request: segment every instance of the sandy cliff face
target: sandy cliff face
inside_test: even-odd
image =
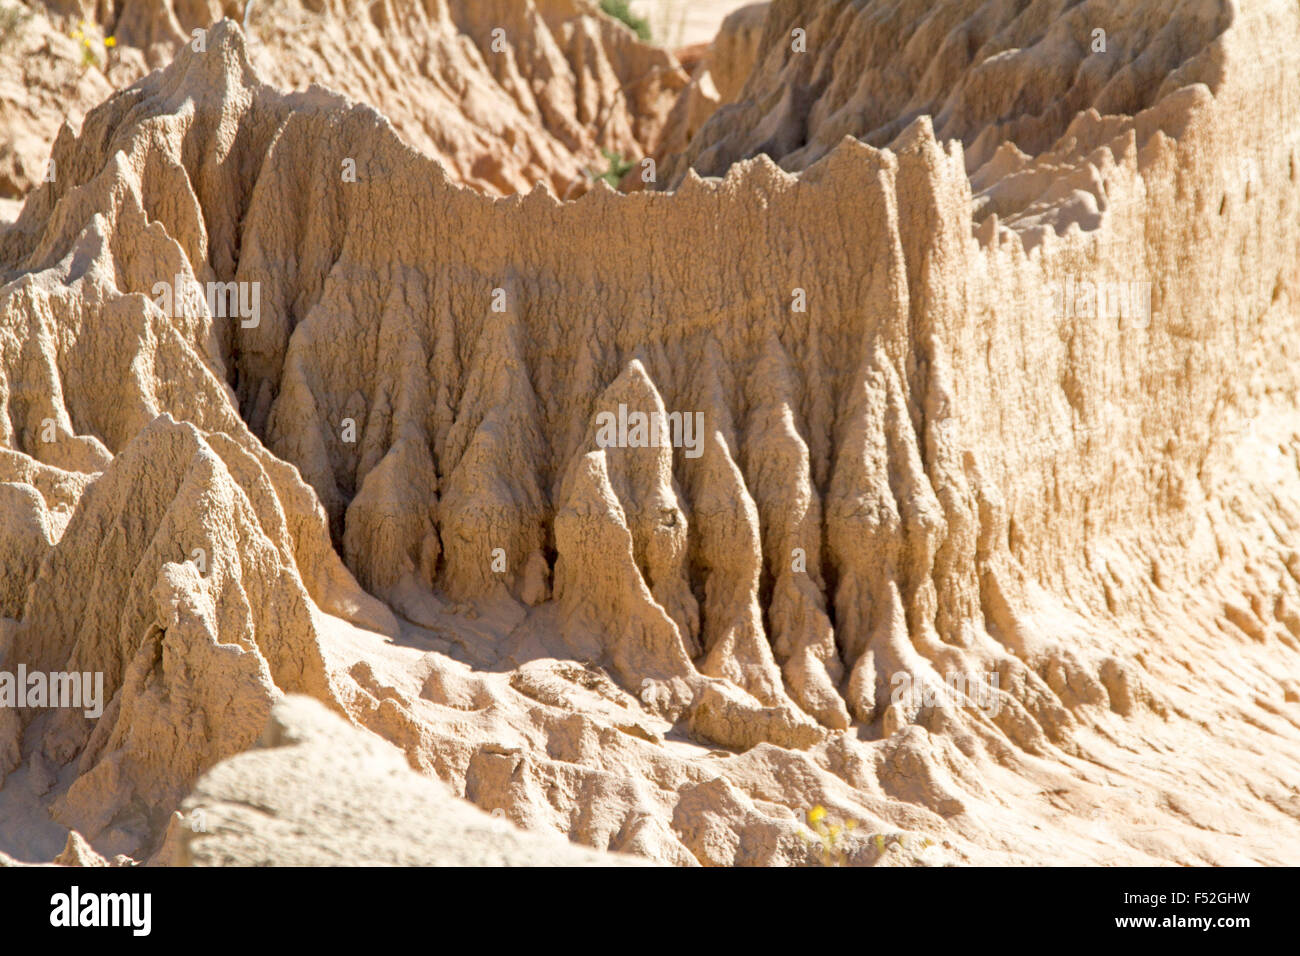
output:
[[[675,864],[826,862],[804,822],[813,805],[857,826],[831,856],[855,863],[982,861],[1210,862],[1295,861],[1300,759],[1300,440],[1295,377],[1299,134],[1275,125],[1300,96],[1287,56],[1300,34],[1295,4],[1147,3],[1117,15],[1100,6],[925,4],[925,11],[779,0],[768,12],[752,75],[667,168],[675,191],[493,199],[456,184],[467,176],[413,149],[411,128],[328,91],[282,92],[258,79],[259,55],[231,21],[58,135],[55,182],[40,185],[0,241],[0,481],[4,663],[105,674],[104,716],[0,711],[0,765],[11,800],[81,833],[101,851],[165,860],[162,827],[200,773],[252,744],[282,693],[306,693],[401,747],[410,765],[521,825]],[[534,78],[556,35],[571,64],[581,43],[567,4],[509,5],[532,10]],[[563,82],[537,101],[536,125],[554,136],[566,102]],[[242,311],[171,291],[231,282]],[[483,26],[447,9],[467,36]]]
[[[47,176],[48,147],[64,120],[77,124],[85,111],[187,47],[206,48],[208,28],[224,16],[242,22],[247,32],[245,53],[263,79],[287,90],[323,86],[378,108],[407,143],[437,160],[454,180],[495,196],[529,191],[540,181],[559,196],[580,196],[610,164],[601,150],[631,158],[650,154],[688,77],[668,52],[638,41],[635,34],[585,0],[440,0],[422,4],[411,0],[249,3],[232,0],[179,3],[126,0],[120,3],[35,5],[0,56],[0,198],[19,198]]]

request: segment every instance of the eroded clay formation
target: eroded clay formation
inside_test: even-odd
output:
[[[80,2],[36,4],[10,43],[0,50],[0,198],[17,197],[46,177],[50,143],[64,119],[74,122],[114,90],[167,63],[183,48],[206,49],[208,28],[224,16],[242,22],[248,32],[244,51],[262,79],[284,89],[305,90],[317,84],[379,107],[405,141],[438,161],[452,178],[492,195],[526,192],[540,179],[560,196],[581,196],[610,164],[602,151],[621,156],[640,156],[658,142],[679,95],[691,79],[668,51],[640,42],[632,32],[597,11],[594,0],[378,0],[277,0],[273,3],[238,0],[126,0],[106,6]]]
[[[19,859],[52,859],[74,830],[100,854],[174,863],[188,858],[178,809],[202,773],[255,743],[284,693],[306,694],[400,748],[411,767],[522,826],[672,864],[826,862],[805,821],[812,806],[857,826],[836,851],[845,862],[1283,862],[1300,846],[1300,443],[1296,412],[1297,172],[1300,87],[1286,53],[1300,40],[1300,10],[1293,2],[1089,4],[845,3],[776,0],[749,55],[735,17],[722,75],[752,57],[749,78],[720,95],[703,71],[624,113],[613,134],[560,65],[676,64],[571,3],[381,5],[383,23],[435,21],[450,39],[433,52],[366,42],[330,67],[347,93],[385,105],[450,43],[509,90],[503,71],[558,76],[532,99],[531,127],[493,103],[419,125],[320,88],[286,93],[258,79],[262,56],[230,20],[57,136],[53,168],[0,238],[0,592],[4,667],[103,673],[107,705],[98,720],[71,709],[0,709],[1,836]],[[529,166],[496,149],[492,176],[459,168],[439,139],[537,128],[581,158],[609,134],[626,154],[659,157],[657,188],[566,200],[560,149]],[[324,53],[323,39],[275,76],[292,86]],[[480,34],[501,24],[512,55],[493,61]],[[497,200],[458,183],[511,193],[521,177],[543,182],[528,194]],[[702,101],[734,102],[699,120]]]

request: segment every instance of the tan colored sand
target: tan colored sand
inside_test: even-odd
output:
[[[258,79],[258,55],[231,21],[57,137],[58,181],[38,187],[0,238],[0,558],[0,664],[103,670],[112,703],[98,722],[67,712],[0,712],[0,850],[29,859],[95,861],[68,832],[100,856],[173,861],[177,808],[238,802],[275,775],[275,754],[248,753],[286,693],[306,694],[401,750],[408,767],[523,828],[675,865],[827,863],[806,822],[812,806],[857,825],[830,860],[863,865],[977,863],[1288,863],[1300,859],[1300,455],[1295,352],[1300,135],[1274,125],[1300,98],[1292,64],[1300,9],[1281,0],[1236,7],[1169,0],[999,19],[993,7],[924,3],[882,26],[883,4],[774,3],[737,102],[701,122],[654,191],[624,196],[601,187],[567,204],[545,190],[501,201],[468,189],[372,109],[323,88],[288,94]],[[164,316],[151,289],[173,275],[260,284],[258,327],[211,315]],[[600,422],[620,409],[703,414],[698,447],[603,447]],[[1056,315],[1050,292],[1077,281],[1152,282],[1151,316]],[[346,858],[325,832],[283,847],[284,859]],[[277,854],[273,826],[210,859]],[[1094,17],[1107,26],[1112,56],[1094,61],[1087,42]],[[788,26],[807,27],[809,52],[789,51]],[[973,689],[996,678],[992,709]],[[377,793],[358,759],[358,794]]]
[[[669,52],[640,42],[628,29],[598,12],[595,0],[444,0],[434,3],[277,0],[246,5],[238,0],[151,4],[129,0],[114,13],[97,20],[95,6],[37,5],[13,42],[0,52],[0,198],[18,197],[44,179],[49,146],[64,120],[76,126],[86,110],[204,37],[194,35],[225,14],[248,25],[248,58],[262,77],[287,90],[323,86],[375,107],[408,144],[434,158],[458,181],[495,196],[530,191],[539,181],[559,196],[580,196],[609,165],[603,150],[631,158],[649,154],[687,77]],[[87,52],[73,35],[78,32],[92,41]],[[111,34],[117,46],[106,48],[102,40]]]

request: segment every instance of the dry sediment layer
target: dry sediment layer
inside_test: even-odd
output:
[[[592,0],[406,0],[250,3],[228,0],[179,3],[125,0],[106,4],[52,2],[34,5],[0,58],[0,198],[19,198],[45,177],[48,146],[65,120],[76,124],[84,111],[151,69],[166,65],[185,45],[206,45],[205,30],[224,15],[243,22],[249,31],[247,51],[260,76],[283,89],[325,86],[380,110],[406,142],[439,161],[453,179],[495,196],[528,191],[540,181],[560,196],[580,196],[609,164],[601,150],[628,156],[644,156],[655,146],[687,76],[668,52],[643,43],[625,26],[600,13]],[[94,63],[86,64],[80,41],[65,33],[89,37]],[[106,36],[114,36],[114,48],[101,45]]]
[[[710,183],[687,171],[676,193],[492,200],[458,187],[371,110],[319,91],[285,95],[258,83],[234,25],[103,105],[54,145],[60,180],[39,189],[0,241],[4,469],[8,660],[104,671],[114,703],[98,724],[51,715],[0,725],[4,769],[104,852],[146,854],[197,772],[248,745],[279,692],[306,691],[403,747],[410,763],[521,824],[674,863],[816,862],[800,819],[814,803],[862,823],[849,862],[946,859],[1224,862],[1295,860],[1300,686],[1300,437],[1295,433],[1296,137],[1270,125],[1300,97],[1285,54],[1300,32],[1300,10],[1279,1],[1255,6],[1152,4],[1108,32],[1121,65],[1077,67],[1141,87],[1128,98],[1080,97],[1075,115],[1007,122],[1015,104],[970,99],[963,116],[893,104],[902,121],[785,131],[791,175],[760,156]],[[826,78],[812,104],[862,102],[891,86],[856,67],[882,4],[834,4],[836,31],[822,29],[823,5],[776,3],[740,109],[752,111],[791,22],[809,23],[808,74]],[[258,285],[260,322],[163,315],[153,287],[174,277]],[[700,448],[601,447],[602,412],[703,413]],[[1051,292],[1070,282],[1151,282],[1151,316],[1056,315]],[[1036,71],[1045,50],[1014,71],[980,79],[990,54],[934,89],[1056,88]],[[959,48],[995,9],[970,5],[968,19],[932,21]],[[1030,3],[1004,29],[1058,22]],[[947,45],[882,39],[908,56]],[[1178,22],[1178,57],[1164,47],[1163,22]],[[898,697],[900,674],[926,694]]]

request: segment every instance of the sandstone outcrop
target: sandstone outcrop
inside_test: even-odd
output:
[[[464,171],[372,108],[321,88],[286,93],[259,79],[259,55],[232,20],[95,109],[53,144],[58,180],[37,186],[0,242],[0,551],[0,667],[103,672],[105,713],[0,711],[0,773],[100,854],[171,861],[180,843],[209,861],[362,859],[350,845],[293,847],[231,810],[229,843],[178,834],[177,807],[232,801],[277,773],[275,749],[247,753],[285,694],[304,694],[399,748],[408,766],[516,825],[671,864],[814,864],[827,859],[806,825],[813,806],[856,826],[834,858],[849,862],[1288,862],[1300,848],[1300,557],[1300,439],[1295,355],[1300,134],[1276,125],[1300,97],[1289,57],[1300,31],[1294,2],[1089,4],[831,4],[777,0],[768,8],[749,78],[661,170],[661,191],[559,198],[557,184],[503,200],[462,188]],[[257,315],[165,302],[158,282],[254,293]],[[532,5],[535,51],[586,43],[559,3]],[[348,819],[375,781],[362,780],[329,813]]]
[[[440,0],[426,4],[406,0],[257,3],[243,1],[79,3],[19,5],[26,17],[0,55],[0,199],[21,197],[48,176],[48,146],[64,122],[78,123],[86,110],[188,47],[206,49],[210,26],[224,16],[242,22],[248,33],[246,53],[261,77],[285,89],[328,88],[379,110],[407,144],[434,158],[458,182],[495,196],[528,191],[540,182],[559,196],[580,196],[610,164],[603,152],[635,158],[651,153],[688,78],[670,53],[640,41],[631,30],[600,12],[594,0]]]
[[[310,698],[289,696],[273,708],[268,725],[253,750],[217,765],[201,779],[170,824],[168,838],[153,865],[210,866],[625,866],[646,862],[638,857],[600,853],[573,845],[557,835],[523,831],[454,797],[443,785],[411,771],[398,751],[372,735],[351,727]]]

